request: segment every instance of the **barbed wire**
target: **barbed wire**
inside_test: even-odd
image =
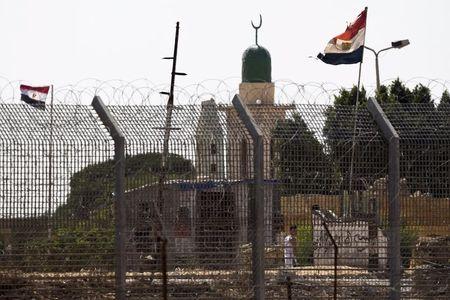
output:
[[[129,81],[114,79],[105,81],[92,78],[87,78],[72,84],[54,87],[54,104],[89,105],[95,95],[100,96],[107,105],[165,105],[168,97],[159,93],[163,91],[169,90],[169,84],[156,84],[145,78]],[[275,92],[275,104],[332,104],[335,96],[343,88],[348,89],[351,87],[344,87],[336,83],[326,82],[314,82],[298,83],[294,81],[282,79],[274,82]],[[236,77],[221,79],[207,79],[201,82],[184,86],[175,86],[175,103],[179,105],[198,104],[202,101],[214,98],[217,103],[226,104],[230,103],[235,94],[239,93],[240,78]],[[435,103],[439,101],[444,90],[450,90],[450,81],[439,79],[434,79],[422,77],[417,77],[402,81],[410,89],[419,84],[429,88],[432,99]],[[19,84],[33,84],[23,80],[10,80],[0,76],[0,103],[21,103]],[[367,96],[375,96],[375,86],[365,86]],[[382,84],[389,85],[395,78],[382,81]]]

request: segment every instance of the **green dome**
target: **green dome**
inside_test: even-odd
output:
[[[252,83],[263,82],[271,82],[271,57],[269,51],[263,47],[258,45],[254,45],[247,48],[243,54],[242,61],[242,82],[248,82]]]

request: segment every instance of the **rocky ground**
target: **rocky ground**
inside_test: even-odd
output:
[[[40,273],[1,272],[0,277],[0,298],[7,299],[114,299],[114,278],[112,273],[85,272],[77,273]],[[251,298],[252,292],[249,272],[222,270],[187,270],[177,269],[169,273],[169,283],[168,290],[170,299],[219,299],[230,300]],[[266,272],[266,299],[288,299],[288,293],[294,299],[308,299],[329,298],[333,296],[333,270],[325,267],[319,268],[311,266],[286,271],[280,268],[272,269]],[[389,281],[385,273],[375,273],[360,269],[339,267],[338,297],[342,299],[382,299],[388,297]],[[448,273],[439,273],[429,268],[417,268],[403,274],[402,285],[402,297],[418,299],[430,298],[437,299],[450,299]],[[150,299],[161,299],[162,289],[160,274],[149,273],[129,273],[127,277],[127,297],[131,299],[145,298]],[[428,277],[441,278],[437,283]]]

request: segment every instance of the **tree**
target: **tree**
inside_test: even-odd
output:
[[[379,101],[382,102],[399,103],[403,104],[410,103],[433,103],[431,96],[430,89],[420,83],[416,85],[412,91],[404,85],[405,84],[398,78],[392,82],[389,86],[389,91],[388,95],[389,101]],[[383,95],[383,100],[385,100],[386,95]]]
[[[336,174],[341,180],[341,189],[348,190],[352,189],[363,190],[383,173],[385,166],[383,162],[386,161],[387,153],[384,143],[379,139],[373,139],[371,138],[377,136],[376,127],[368,127],[364,125],[364,119],[368,118],[366,108],[367,102],[366,93],[363,87],[360,92],[360,104],[358,109],[355,108],[357,87],[355,86],[349,91],[343,89],[335,96],[335,100],[332,106],[327,109],[325,123],[323,131],[328,151],[327,152]]]
[[[436,156],[438,157],[437,165],[434,169],[433,179],[433,191],[436,196],[445,197],[450,197],[450,143],[449,139],[450,135],[450,95],[448,90],[444,90],[441,97],[440,102],[437,108],[436,114],[438,115],[438,120],[440,120],[439,131],[442,135],[442,140],[440,144],[439,150]]]
[[[381,86],[376,93],[376,97],[379,103],[385,104],[384,109],[388,117],[396,128],[402,138],[401,145],[402,160],[401,167],[401,176],[406,178],[411,190],[441,196],[449,193],[448,177],[450,173],[448,145],[442,142],[449,130],[450,123],[448,115],[450,96],[446,90],[442,95],[440,104],[436,110],[429,88],[421,84],[417,84],[412,91],[398,78],[387,86]],[[351,93],[357,89],[353,87],[350,91],[341,89],[338,95],[336,95],[334,105],[328,111],[324,129],[324,135],[330,148],[329,154],[332,160],[337,166],[338,172],[344,180],[344,189],[349,188],[349,170],[353,168],[353,178],[375,178],[386,171],[379,168],[377,162],[385,161],[384,154],[372,150],[369,144],[365,147],[357,143],[355,149],[350,149],[353,142],[350,137],[359,133],[351,131],[355,123],[349,120],[348,109],[341,106],[343,104],[353,104]],[[357,162],[361,157],[365,157],[367,161]],[[371,169],[368,165],[377,166]],[[365,149],[366,153],[361,152]],[[357,126],[358,130],[362,129]]]
[[[385,85],[381,85],[376,91],[375,97],[378,102],[381,103],[387,103],[391,102],[391,99],[389,95],[389,89]]]
[[[282,194],[287,195],[294,195],[300,193],[306,194],[317,193],[330,193],[333,189],[333,171],[332,166],[325,152],[323,146],[299,114],[294,114],[291,119],[286,119],[278,122],[272,133],[272,151],[277,154],[272,159],[276,172],[276,177],[282,182]]]
[[[450,94],[446,88],[442,94],[440,102],[438,106],[438,109],[443,107],[446,106],[450,105]]]
[[[431,98],[430,90],[429,88],[424,86],[421,84],[417,84],[412,91],[413,103],[415,103],[432,104],[433,102]]]
[[[351,90],[349,91],[343,88],[341,88],[338,95],[334,95],[334,105],[355,105],[357,100],[357,87],[353,86]],[[363,86],[362,86],[360,90],[359,99],[358,98],[359,105],[364,105],[367,103],[366,92]]]
[[[390,102],[393,103],[412,103],[414,98],[412,93],[403,83],[398,77],[397,79],[392,82],[389,87],[389,94]]]
[[[114,160],[109,161],[87,166],[80,171],[73,174],[70,183],[70,193],[67,199],[67,203],[59,208],[55,213],[55,215],[63,213],[76,219],[85,219],[103,209],[109,209],[112,203],[112,195],[114,188]],[[160,171],[161,163],[161,153],[147,153],[127,157],[125,175],[126,189],[131,189],[139,187],[146,184],[157,182]],[[191,176],[194,172],[194,168],[190,160],[188,160],[179,155],[173,154],[169,154],[168,161],[168,177],[185,178]]]

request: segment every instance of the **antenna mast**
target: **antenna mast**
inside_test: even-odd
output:
[[[167,175],[168,167],[169,143],[171,130],[174,130],[178,128],[172,128],[172,117],[174,106],[174,96],[175,76],[178,75],[184,76],[188,74],[185,73],[177,72],[176,67],[178,46],[179,28],[179,22],[176,22],[176,29],[173,57],[165,57],[162,59],[168,59],[173,61],[172,66],[170,92],[160,92],[160,94],[168,95],[169,96],[166,108],[166,118],[165,122],[164,131],[163,151],[161,157],[161,170],[159,178],[159,182],[158,197],[159,201],[157,209],[158,217],[159,219],[156,225],[157,234],[162,243],[161,248],[161,259],[163,279],[163,298],[164,300],[168,299],[167,282],[167,257],[166,253],[167,249],[167,241],[163,215],[164,213],[164,194],[163,196],[164,185]]]

